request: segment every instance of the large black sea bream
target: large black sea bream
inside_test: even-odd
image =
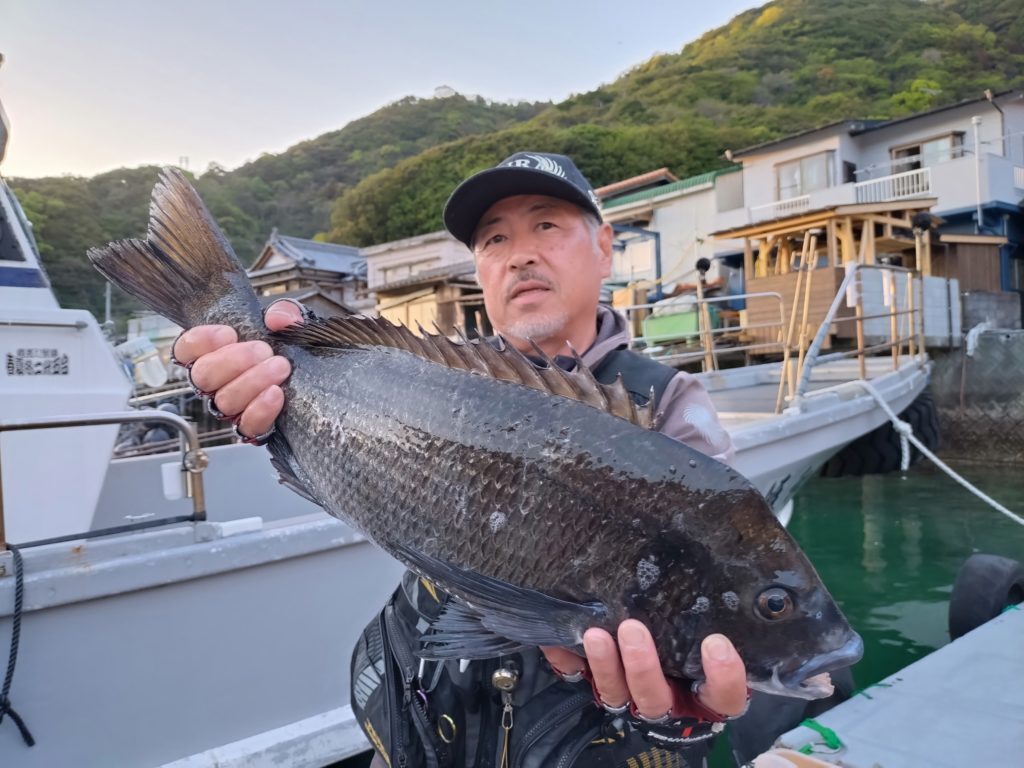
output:
[[[401,562],[455,597],[422,654],[431,658],[484,658],[527,645],[578,646],[587,627],[613,628],[630,616],[649,626],[667,674],[702,680],[700,642],[709,633],[724,633],[744,658],[751,688],[811,699],[831,691],[825,672],[855,663],[863,648],[809,562],[750,483],[731,468],[649,428],[652,411],[637,409],[622,385],[600,386],[584,368],[576,374],[534,364],[510,346],[416,334],[383,320],[356,316],[317,321],[274,335],[264,327],[260,305],[243,268],[200,199],[180,172],[166,171],[154,189],[147,239],[123,241],[90,251],[89,258],[111,282],[185,328],[211,323],[233,326],[242,340],[263,339],[293,363],[293,373],[284,386],[286,405],[268,448],[282,482],[352,525]]]

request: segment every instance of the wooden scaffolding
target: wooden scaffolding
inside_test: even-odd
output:
[[[936,200],[928,198],[883,203],[842,205],[712,233],[716,239],[741,239],[743,243],[743,269],[746,293],[774,293],[781,296],[785,316],[791,319],[788,327],[778,328],[778,301],[763,297],[748,298],[744,325],[750,327],[751,340],[760,343],[778,341],[780,351],[800,345],[800,340],[815,331],[825,317],[844,276],[847,263],[890,264],[930,276],[932,231],[939,220],[927,213]],[[838,322],[826,342],[826,349],[837,339],[854,338],[859,324]],[[843,306],[837,317],[851,317],[855,308]]]

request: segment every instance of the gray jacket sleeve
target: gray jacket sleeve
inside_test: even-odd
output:
[[[669,382],[658,407],[659,415],[658,430],[719,461],[730,464],[734,458],[735,452],[730,435],[722,426],[710,397],[704,387],[692,374],[680,372]]]

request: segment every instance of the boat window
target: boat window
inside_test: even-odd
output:
[[[25,262],[26,258],[15,235],[14,227],[18,225],[16,221],[11,220],[10,215],[14,202],[11,194],[6,187],[0,185],[0,193],[7,197],[9,205],[0,200],[0,262]]]

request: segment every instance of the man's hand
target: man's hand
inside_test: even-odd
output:
[[[174,358],[183,365],[192,364],[191,377],[194,385],[205,392],[213,392],[215,408],[229,416],[241,415],[237,428],[244,435],[261,435],[270,430],[283,407],[284,397],[280,384],[290,375],[291,366],[285,358],[273,355],[271,347],[263,341],[239,342],[236,332],[231,327],[220,325],[204,325],[189,329],[176,340],[173,349]],[[281,330],[293,324],[302,322],[301,311],[294,303],[278,300],[266,310],[264,322],[271,331]]]
[[[541,648],[550,664],[561,672],[570,674],[581,670],[585,663],[589,665],[595,687],[604,703],[614,708],[633,701],[638,712],[646,718],[657,719],[670,710],[673,704],[671,684],[664,675],[650,632],[641,622],[630,619],[622,622],[618,630],[618,642],[606,631],[594,628],[584,634],[584,646],[587,656],[586,661],[564,648]],[[699,700],[705,707],[724,716],[737,716],[745,710],[747,699],[746,675],[742,660],[726,637],[716,634],[705,638],[701,647],[702,663],[706,679],[699,692]]]

